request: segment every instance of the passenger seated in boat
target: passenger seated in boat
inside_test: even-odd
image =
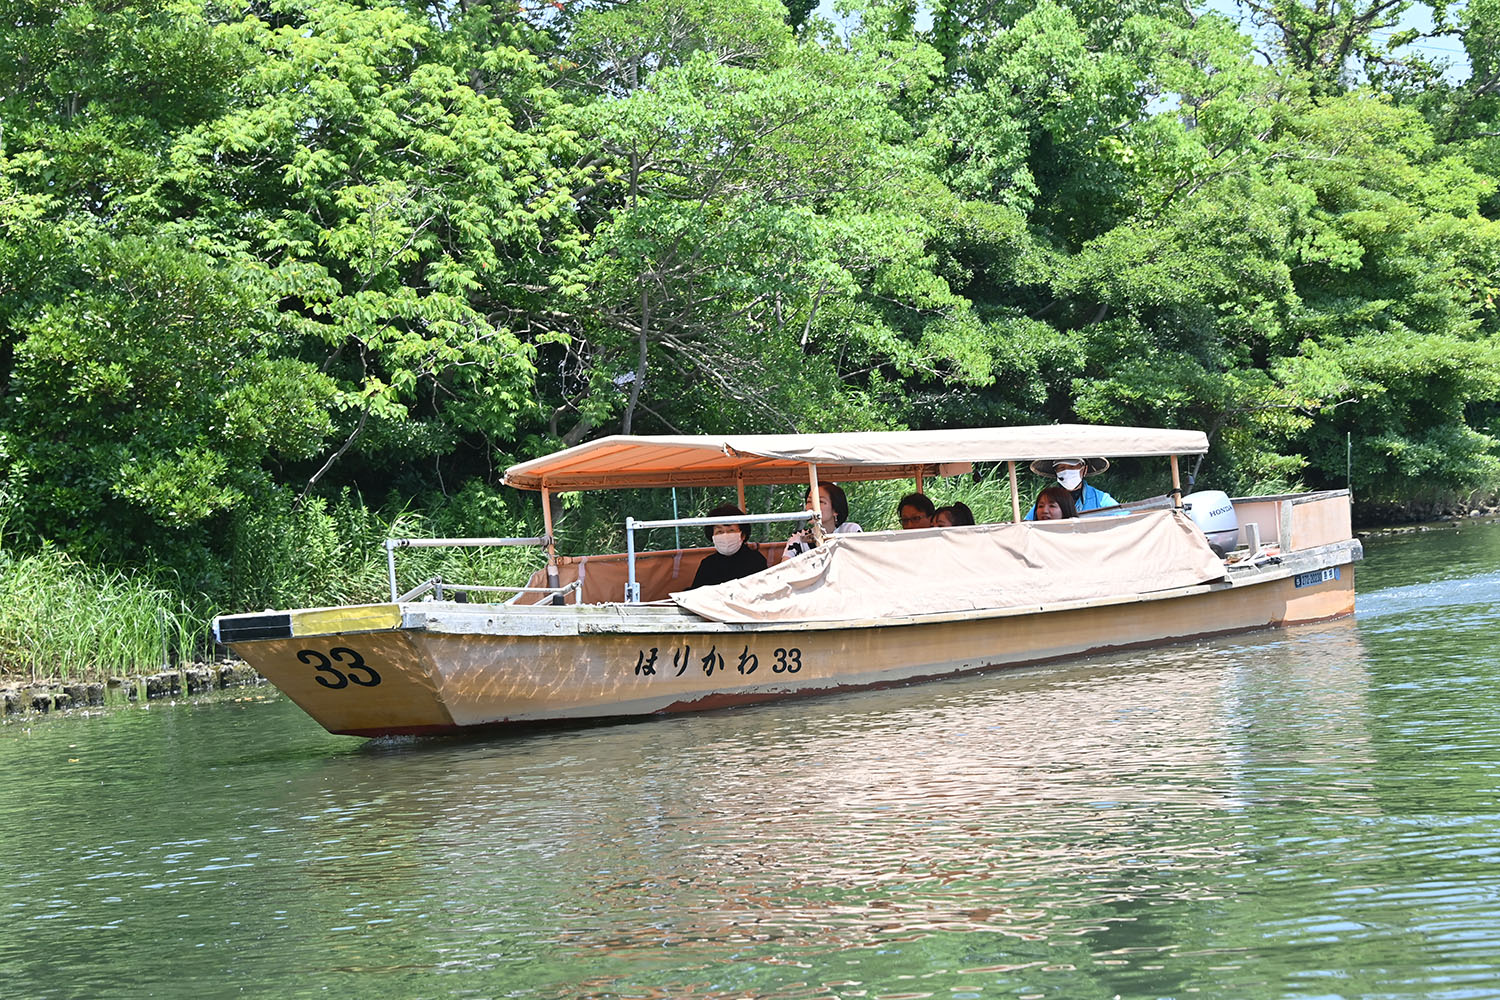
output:
[[[928,528],[933,526],[933,519],[936,512],[933,503],[925,494],[914,492],[903,497],[898,505],[898,512],[902,529]]]
[[[747,545],[750,533],[750,524],[719,524],[705,526],[705,532],[716,551],[705,556],[700,564],[689,589],[718,584],[750,575],[767,567],[767,560],[760,552]],[[726,503],[713,508],[707,516],[715,517],[735,515],[744,515],[744,511],[734,504]]]
[[[1039,521],[1064,519],[1077,517],[1077,512],[1071,493],[1059,484],[1043,489],[1036,499],[1026,519]]]
[[[960,501],[953,504],[944,506],[937,509],[934,516],[934,526],[942,527],[965,526],[971,526],[976,523],[971,509],[965,504]]]
[[[1087,459],[1075,458],[1033,461],[1030,466],[1032,472],[1038,475],[1055,477],[1058,484],[1070,494],[1076,513],[1081,514],[1085,512],[1118,505],[1118,501],[1110,495],[1085,482],[1086,475],[1102,473],[1109,468],[1109,461],[1101,456]],[[1024,519],[1029,520],[1035,519],[1029,512]]]
[[[847,534],[863,531],[859,524],[847,520],[849,511],[846,494],[838,485],[829,483],[819,485],[819,507],[822,529],[825,534]],[[791,534],[783,554],[783,559],[808,551],[817,544],[809,528]],[[813,510],[810,489],[804,497],[804,509]]]

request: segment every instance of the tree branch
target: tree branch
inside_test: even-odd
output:
[[[335,463],[352,445],[364,428],[370,411],[366,409],[361,411],[357,426],[345,442],[324,464],[310,479],[294,503],[293,508],[299,509],[310,491],[319,479],[330,470]]]

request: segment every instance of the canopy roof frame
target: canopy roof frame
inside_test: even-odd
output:
[[[1166,457],[1204,454],[1209,440],[1201,431],[1067,424],[946,430],[757,435],[608,436],[510,467],[502,481],[513,488],[554,492],[682,486],[778,485],[808,482],[808,468],[815,465],[823,482],[887,480],[959,474],[971,470],[973,462],[1023,462],[1070,457]]]

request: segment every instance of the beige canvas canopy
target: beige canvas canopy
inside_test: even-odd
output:
[[[1206,452],[1209,444],[1202,431],[1060,424],[998,428],[811,434],[698,436],[610,436],[513,466],[505,474],[504,483],[519,489],[562,491],[673,486],[726,486],[807,482],[809,464],[827,481],[877,480],[963,473],[975,462],[1028,461],[1079,455],[1113,458],[1194,455]]]
[[[1211,551],[1201,530],[1181,511],[1161,511],[1112,517],[829,536],[825,546],[785,560],[771,568],[728,583],[671,594],[677,605],[710,620],[741,623],[781,621],[838,622],[1023,607],[1037,609],[1057,603],[1122,598],[1218,581],[1225,577],[1224,562]]]

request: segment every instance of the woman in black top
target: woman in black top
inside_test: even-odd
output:
[[[690,589],[731,581],[765,569],[767,565],[765,557],[747,544],[750,533],[750,524],[720,524],[705,526],[705,533],[716,550],[705,557],[700,564]],[[737,505],[725,503],[711,510],[707,516],[715,517],[745,514]]]

